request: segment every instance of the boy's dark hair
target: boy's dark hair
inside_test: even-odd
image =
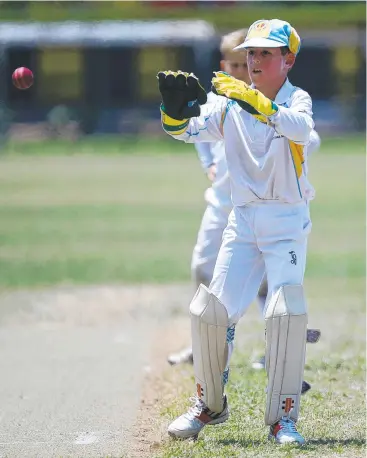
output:
[[[281,47],[280,50],[282,55],[284,56],[291,52],[289,48],[290,47],[285,46],[283,47]],[[290,70],[291,72],[292,66],[289,70],[288,68],[288,74]]]

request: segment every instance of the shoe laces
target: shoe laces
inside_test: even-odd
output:
[[[197,396],[194,396],[189,399],[193,404],[193,406],[189,408],[188,415],[192,418],[198,417],[206,407],[205,403]]]
[[[294,421],[288,417],[282,417],[279,423],[283,432],[296,433],[298,433],[296,426]]]

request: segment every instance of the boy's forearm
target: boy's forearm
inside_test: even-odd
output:
[[[307,144],[310,139],[310,135],[314,125],[312,118],[308,113],[301,112],[291,108],[287,108],[279,106],[278,112],[270,117],[269,120],[275,127],[276,131],[290,140],[300,144]]]
[[[215,142],[222,139],[222,136],[218,127],[210,115],[209,116],[203,115],[179,121],[169,117],[161,109],[161,114],[162,126],[165,132],[174,138],[188,143],[211,142]]]

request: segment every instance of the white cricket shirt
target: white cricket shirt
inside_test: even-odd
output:
[[[275,200],[287,203],[294,203],[311,200],[314,196],[314,191],[307,178],[307,151],[314,125],[312,117],[312,101],[308,93],[286,81],[276,96],[275,101],[279,108],[278,112],[269,118],[270,125],[264,124],[242,109],[236,102],[220,96],[216,97],[216,101],[201,106],[201,116],[191,119],[185,132],[179,135],[167,131],[174,138],[192,143],[201,142],[224,142],[233,205],[241,206],[251,202],[267,200]]]

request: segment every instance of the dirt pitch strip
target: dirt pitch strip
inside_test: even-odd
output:
[[[138,457],[150,456],[156,442],[160,440],[159,397],[163,395],[174,396],[171,387],[165,391],[164,372],[170,369],[165,359],[170,348],[178,349],[187,342],[189,334],[189,322],[184,313],[192,292],[189,286],[163,286],[60,288],[36,292],[3,293],[0,298],[0,365],[1,369],[0,392],[0,458],[38,457]]]

